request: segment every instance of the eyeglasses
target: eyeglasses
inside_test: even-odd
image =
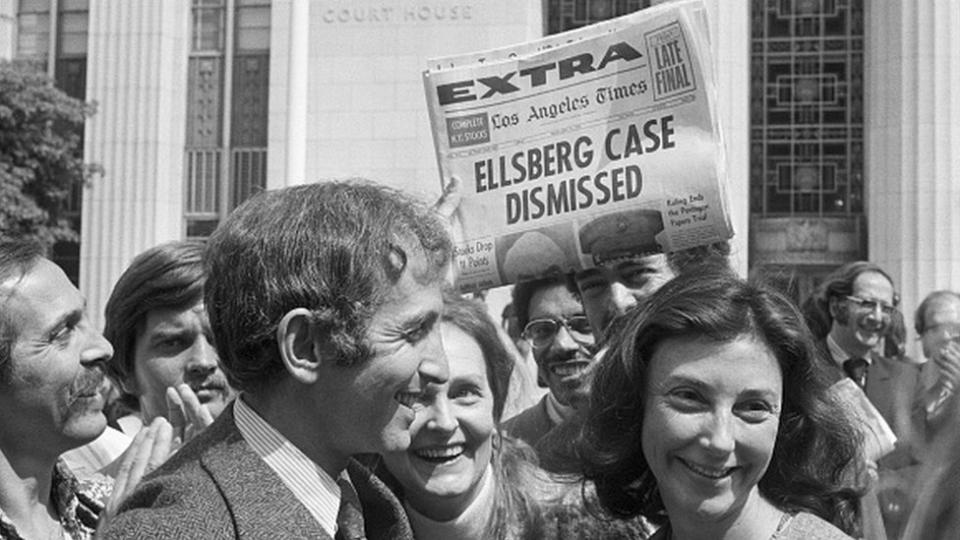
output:
[[[549,347],[557,337],[561,324],[576,342],[583,345],[593,345],[595,341],[590,324],[586,316],[582,315],[576,315],[571,317],[554,319],[548,318],[534,319],[525,326],[522,336],[530,342],[533,348],[537,349]]]
[[[846,299],[857,305],[859,309],[861,309],[873,312],[879,308],[882,314],[889,317],[898,309],[894,306],[881,301],[864,299],[856,296],[846,296]]]

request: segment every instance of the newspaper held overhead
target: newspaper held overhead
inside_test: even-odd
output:
[[[454,175],[463,180],[463,200],[458,211],[463,235],[457,239],[457,261],[462,290],[475,290],[587,268],[625,257],[678,250],[728,239],[732,236],[725,193],[723,148],[714,105],[715,88],[707,40],[705,8],[699,0],[689,0],[664,4],[609,21],[512,47],[431,60],[423,76],[442,181]]]

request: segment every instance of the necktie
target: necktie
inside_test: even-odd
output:
[[[362,507],[357,494],[352,484],[345,477],[340,477],[337,482],[341,490],[341,499],[337,519],[337,524],[338,528],[335,537],[336,540],[365,540],[364,522],[362,512]]]
[[[844,362],[843,367],[847,375],[862,388],[865,388],[868,368],[868,364],[866,360],[862,358],[850,358]]]

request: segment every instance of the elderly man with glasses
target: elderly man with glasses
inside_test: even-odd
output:
[[[538,369],[538,384],[550,390],[539,402],[503,423],[504,432],[531,445],[536,451],[544,468],[556,471],[563,470],[572,456],[568,439],[561,426],[574,417],[578,408],[585,404],[589,394],[589,367],[595,360],[595,337],[576,292],[576,285],[569,276],[558,276],[516,284],[513,291],[513,301],[519,325],[523,330],[522,336],[531,346]]]
[[[819,339],[831,372],[839,379],[846,376],[852,379],[865,393],[899,438],[912,435],[910,415],[919,373],[917,366],[883,355],[884,342],[888,337],[899,300],[891,277],[878,266],[866,261],[855,261],[842,266],[827,276],[804,306],[805,314],[813,332]]]
[[[827,276],[804,306],[804,312],[813,332],[819,338],[827,373],[839,381],[848,376],[862,391],[897,438],[894,449],[872,463],[876,456],[867,456],[868,464],[876,466],[878,480],[868,496],[877,498],[888,537],[898,537],[912,500],[913,485],[922,447],[920,425],[917,416],[921,391],[919,366],[900,357],[884,356],[885,341],[892,338],[893,319],[901,316],[897,307],[899,301],[892,278],[878,265],[865,261],[857,261],[843,265]],[[875,425],[867,431],[877,432]]]

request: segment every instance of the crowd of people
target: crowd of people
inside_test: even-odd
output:
[[[770,286],[738,277],[728,265],[729,244],[721,243],[675,253],[629,257],[578,273],[555,275],[514,285],[508,331],[493,322],[485,303],[457,294],[446,199],[434,208],[367,180],[314,183],[258,193],[229,215],[206,243],[187,241],[159,245],[137,256],[120,277],[107,304],[103,333],[90,323],[81,293],[35,243],[0,241],[0,538],[402,538],[907,539],[948,538],[960,516],[960,431],[956,420],[960,371],[960,293],[933,291],[911,315],[926,361],[905,355],[907,326],[892,277],[875,263],[856,261],[834,271],[802,305]],[[520,350],[531,353],[543,397],[506,419]]]

